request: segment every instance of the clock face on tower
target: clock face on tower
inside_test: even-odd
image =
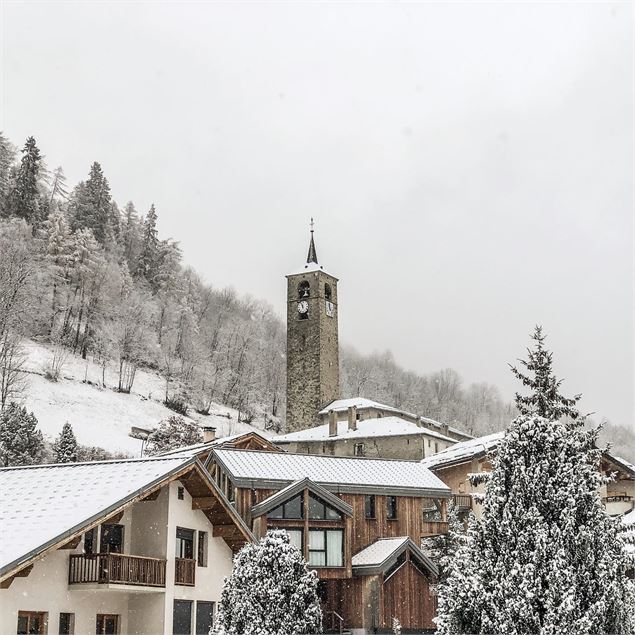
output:
[[[307,313],[309,308],[308,301],[304,300],[298,303],[297,307],[298,313],[302,315]]]

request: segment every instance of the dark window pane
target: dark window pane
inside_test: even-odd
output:
[[[174,600],[173,617],[173,635],[191,635],[191,626],[192,602],[184,600]]]
[[[325,519],[325,505],[318,499],[312,495],[309,495],[309,519]]]
[[[366,495],[365,498],[365,517],[369,519],[375,519],[375,495]]]
[[[75,616],[71,613],[60,613],[59,622],[59,635],[72,635],[73,631],[73,618]]]
[[[92,529],[84,534],[84,554],[93,554],[95,546],[95,539],[96,529]]]
[[[103,553],[123,553],[123,525],[115,524],[103,524],[101,527],[101,534],[100,551]]]
[[[284,517],[288,519],[301,518],[303,517],[303,513],[302,496],[300,495],[288,501],[284,504]]]
[[[387,519],[397,519],[397,496],[388,496],[386,500],[387,502]]]
[[[267,514],[269,518],[279,519],[283,518],[283,507],[282,505],[272,510]]]
[[[196,635],[208,635],[213,625],[214,607],[214,603],[212,602],[198,601],[196,605],[196,629],[195,631]]]
[[[28,635],[28,617],[21,615],[19,617],[18,615],[17,632],[18,635]]]
[[[176,537],[176,558],[193,559],[194,555],[194,530],[181,528],[177,528]]]
[[[198,534],[198,566],[203,567],[207,567],[207,532],[199,531]]]

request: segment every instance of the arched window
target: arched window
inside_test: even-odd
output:
[[[330,284],[326,283],[325,284],[325,299],[328,301],[332,301],[332,290]]]
[[[309,297],[310,285],[308,281],[301,281],[298,287],[298,296],[300,299]]]

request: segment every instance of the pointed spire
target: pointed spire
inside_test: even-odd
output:
[[[317,254],[314,239],[314,221],[311,217],[310,231],[311,235],[309,249],[307,259],[307,264],[312,263],[318,264]]]

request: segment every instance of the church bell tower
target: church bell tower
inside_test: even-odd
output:
[[[287,276],[287,368],[286,423],[287,431],[295,431],[321,424],[318,412],[339,397],[338,295],[337,290],[338,279],[324,271],[318,262],[312,218],[310,242],[306,265],[302,271]]]

